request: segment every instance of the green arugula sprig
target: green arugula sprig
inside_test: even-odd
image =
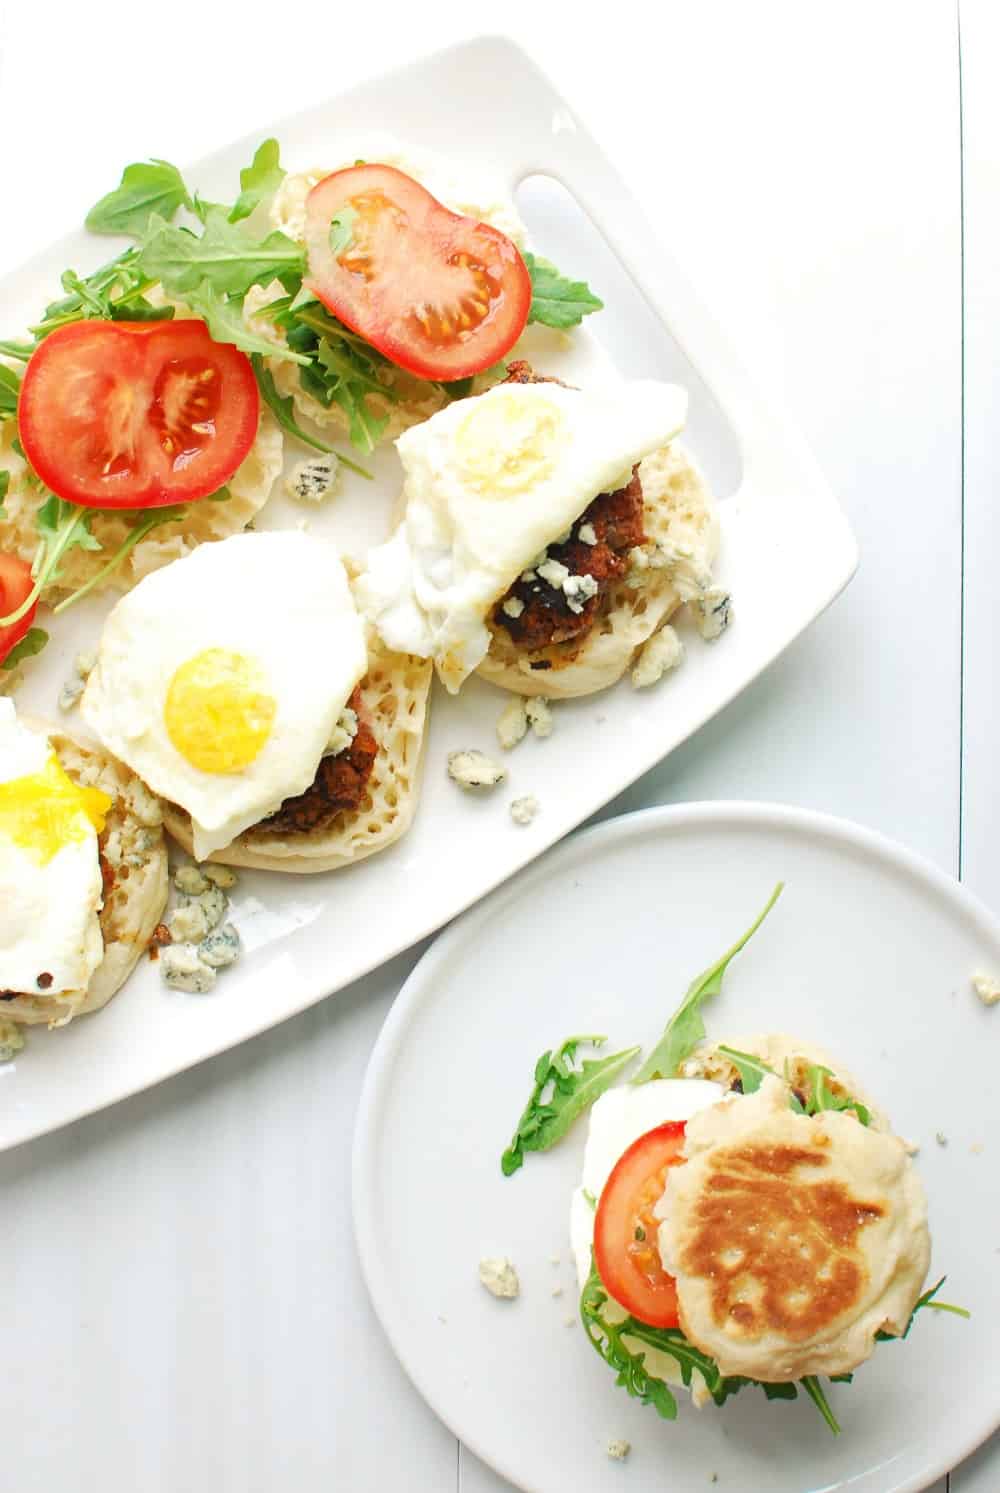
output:
[[[154,159],[147,162],[129,164],[125,167],[119,186],[99,200],[86,216],[85,225],[91,232],[141,237],[147,230],[151,217],[155,215],[169,221],[182,206],[191,208],[193,203],[178,168],[165,161]]]
[[[907,1325],[902,1334],[897,1336],[880,1330],[876,1335],[876,1341],[901,1341],[907,1338],[920,1311],[929,1309],[955,1315],[967,1320],[971,1318],[971,1312],[967,1309],[957,1305],[936,1300],[938,1293],[945,1283],[947,1276],[942,1276],[935,1285],[924,1292],[916,1302]]]
[[[592,293],[585,282],[569,280],[548,260],[525,251],[523,255],[532,283],[532,297],[528,321],[563,330],[579,325],[583,317],[603,309],[603,302]]]
[[[805,1102],[792,1090],[789,1097],[790,1107],[798,1113],[810,1116],[826,1111],[836,1112],[853,1111],[861,1124],[867,1127],[871,1124],[871,1114],[867,1107],[860,1101],[847,1094],[835,1095],[829,1087],[829,1081],[837,1078],[832,1070],[820,1064],[812,1064],[807,1067],[805,1085]],[[773,1076],[789,1084],[789,1073],[780,1074],[756,1055],[744,1053],[720,1043],[716,1051],[729,1058],[739,1073],[743,1095],[757,1092],[766,1076]]]
[[[44,648],[49,639],[49,634],[41,628],[31,627],[25,635],[0,661],[0,671],[9,671],[25,659],[35,656]]]
[[[124,516],[131,525],[130,532],[104,565],[86,582],[54,607],[53,615],[60,614],[99,586],[122,564],[130,552],[157,527],[183,518],[187,510],[186,505],[174,505],[150,510],[129,510]],[[221,489],[219,495],[213,494],[202,501],[209,501],[218,496],[229,498],[228,489]]]
[[[60,579],[62,561],[76,547],[92,551],[102,547],[91,531],[93,511],[64,501],[50,494],[37,512],[36,523],[40,537],[32,567],[33,585],[27,596],[13,612],[0,618],[0,627],[12,626],[21,620],[37,602],[46,586]]]
[[[0,421],[15,417],[16,413],[21,380],[16,371],[0,363]]]
[[[39,541],[32,566],[33,586],[24,601],[10,614],[0,618],[0,628],[13,625],[23,619],[47,589],[61,579],[64,559],[77,547],[87,551],[100,551],[104,547],[91,530],[96,511],[67,502],[49,493],[35,515]],[[53,610],[56,615],[73,605],[107,579],[123,562],[136,545],[158,526],[181,519],[187,510],[184,504],[149,510],[117,510],[115,515],[130,524],[130,532],[97,571],[86,582],[60,601]],[[5,662],[7,668],[41,651],[48,639],[48,633],[33,627],[7,656]],[[9,488],[9,473],[0,473],[0,493],[1,500]],[[229,497],[228,488],[204,500]]]
[[[631,1081],[635,1085],[657,1078],[673,1078],[681,1064],[705,1037],[706,1031],[701,1012],[703,1001],[720,993],[724,975],[733,958],[742,950],[761,925],[781,895],[785,883],[778,883],[766,905],[752,925],[720,959],[692,981],[680,1005],[668,1023],[663,1035]]]
[[[237,222],[249,217],[260,204],[276,192],[286,174],[280,163],[279,143],[275,138],[269,138],[261,143],[254,155],[251,165],[241,170],[240,175],[241,193],[229,214],[230,222]]]
[[[578,1048],[582,1043],[598,1049],[608,1040],[602,1035],[581,1035],[567,1038],[555,1052],[548,1050],[538,1059],[534,1072],[534,1085],[510,1145],[501,1156],[501,1168],[504,1176],[510,1176],[522,1166],[525,1151],[546,1151],[566,1135],[576,1119],[603,1093],[610,1087],[640,1052],[638,1046],[601,1058],[584,1058],[578,1068],[574,1066]]]
[[[580,1296],[580,1316],[587,1338],[599,1355],[616,1373],[616,1383],[643,1404],[652,1405],[663,1419],[676,1420],[678,1409],[676,1399],[666,1382],[647,1369],[645,1353],[633,1351],[623,1340],[627,1337],[672,1358],[677,1363],[683,1385],[690,1390],[695,1370],[700,1374],[715,1404],[720,1406],[746,1386],[754,1385],[762,1389],[768,1399],[797,1399],[796,1383],[773,1383],[722,1374],[715,1360],[692,1345],[680,1329],[652,1327],[630,1315],[615,1322],[605,1312],[609,1297],[592,1260],[591,1272]],[[834,1434],[840,1429],[818,1380],[812,1376],[800,1382]]]

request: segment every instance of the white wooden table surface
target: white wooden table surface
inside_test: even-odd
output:
[[[0,11],[0,115],[4,133],[0,273],[78,220],[126,162],[152,153],[182,163],[356,80],[484,27],[503,27],[535,55],[591,126],[764,384],[781,387],[853,521],[863,549],[860,575],[840,602],[747,694],[609,811],[669,801],[742,796],[799,803],[861,820],[914,846],[1000,907],[995,776],[1000,724],[993,677],[1000,613],[992,560],[999,552],[996,344],[1000,328],[1000,108],[997,104],[998,29],[990,0],[963,3],[966,345],[964,502],[963,498],[962,217],[958,15],[953,0],[862,0],[617,4],[588,21],[584,7],[515,0],[487,15],[465,5],[219,5],[174,0],[170,5],[94,11],[24,3]],[[349,1160],[353,1115],[367,1056],[413,953],[289,1024],[120,1107],[0,1158],[0,1228],[4,1265],[0,1487],[21,1493],[257,1493],[402,1488],[411,1493],[493,1493],[505,1485],[454,1442],[403,1378],[369,1310],[355,1261],[350,1221]],[[1000,1448],[951,1476],[956,1493],[1000,1487]]]

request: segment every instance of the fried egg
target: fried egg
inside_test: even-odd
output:
[[[540,561],[548,545],[560,539],[599,493],[613,491],[628,483],[633,465],[674,438],[683,427],[688,396],[679,386],[643,380],[586,392],[552,383],[498,385],[483,395],[459,401],[404,433],[396,443],[404,468],[404,517],[390,541],[369,552],[366,572],[356,586],[359,603],[392,649],[434,659],[439,676],[453,694],[484,657],[491,641],[486,619],[491,608],[523,571]]]
[[[83,716],[105,745],[156,793],[183,808],[192,819],[195,854],[200,859],[221,848],[311,784],[338,717],[367,666],[366,638],[337,549],[297,531],[243,534],[198,548],[193,554],[147,576],[109,613],[96,662],[81,703]]]
[[[103,901],[98,839],[112,801],[98,790],[78,787],[65,772],[47,738],[18,722],[12,700],[0,697],[0,990],[37,996],[84,992],[105,951],[98,917]]]

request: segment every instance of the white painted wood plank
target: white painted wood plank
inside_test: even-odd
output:
[[[996,280],[1000,257],[1000,101],[996,85],[996,65],[1000,50],[1000,14],[990,0],[961,0],[965,249],[965,666],[963,822],[963,880],[994,910],[1000,908],[1000,871],[996,851],[1000,825],[997,767],[1000,756],[1000,693],[997,686],[1000,651],[1000,594],[996,582],[996,566],[1000,557],[1000,455],[997,438],[1000,422],[997,343],[1000,332],[1000,286]],[[951,1474],[951,1493],[993,1493],[1000,1485],[1000,1434]]]
[[[211,1488],[223,1493],[400,1488],[448,1493],[456,1484],[456,1443],[409,1386],[371,1312],[355,1260],[350,1209],[350,1151],[353,1116],[368,1051],[409,961],[396,961],[340,998],[219,1059],[126,1104],[0,1158],[0,1198],[5,1258],[4,1343],[18,1369],[7,1378],[0,1418],[6,1461],[4,1484],[28,1493],[87,1487],[162,1493]]]

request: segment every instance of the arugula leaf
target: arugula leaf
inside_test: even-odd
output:
[[[0,355],[9,357],[22,362],[27,362],[35,349],[34,344],[30,343],[8,340],[0,340]]]
[[[356,209],[348,205],[336,212],[331,219],[328,236],[329,248],[336,259],[340,256],[352,241],[355,223],[358,215]]]
[[[207,281],[184,294],[188,306],[206,322],[211,336],[215,341],[231,343],[247,353],[286,359],[308,366],[309,358],[268,340],[253,331],[244,321],[241,299],[229,299],[216,293]]]
[[[0,520],[6,516],[3,504],[9,490],[10,482],[10,472],[4,469],[0,469]]]
[[[504,1176],[510,1176],[523,1165],[525,1151],[546,1151],[566,1135],[574,1122],[595,1100],[611,1086],[641,1050],[638,1046],[598,1059],[583,1059],[579,1069],[573,1067],[579,1045],[585,1043],[597,1049],[607,1040],[604,1036],[580,1036],[567,1038],[554,1053],[547,1049],[535,1064],[533,1088],[510,1145],[501,1158],[501,1168]],[[543,1101],[543,1094],[551,1086],[551,1096]]]
[[[666,1383],[651,1373],[645,1366],[645,1353],[635,1353],[623,1340],[626,1336],[673,1358],[678,1366],[684,1386],[690,1389],[695,1370],[700,1373],[715,1404],[720,1406],[746,1386],[755,1385],[763,1390],[768,1399],[797,1399],[797,1386],[793,1383],[770,1383],[737,1376],[724,1376],[714,1360],[691,1344],[680,1329],[654,1328],[630,1315],[617,1322],[607,1317],[603,1310],[609,1299],[592,1259],[591,1273],[581,1293],[580,1314],[587,1337],[597,1352],[616,1372],[618,1385],[644,1404],[652,1404],[662,1418],[673,1420],[677,1414],[676,1399]]]
[[[945,1283],[947,1276],[942,1276],[935,1285],[923,1293],[915,1304],[908,1323],[902,1334],[896,1335],[880,1331],[876,1333],[876,1341],[901,1341],[908,1337],[918,1313],[924,1308],[956,1315],[968,1320],[972,1316],[969,1310],[953,1304],[937,1301],[937,1294]]]
[[[178,169],[168,162],[154,158],[150,162],[134,163],[125,168],[119,186],[92,207],[85,220],[85,225],[90,231],[101,234],[125,234],[139,239],[147,230],[153,215],[169,221],[181,206],[191,206],[191,199]]]
[[[204,230],[200,236],[187,229],[172,226],[156,215],[151,218],[148,233],[141,249],[140,262],[145,274],[160,281],[168,294],[187,300],[191,291],[207,286],[218,294],[242,296],[255,284],[268,284],[277,277],[289,289],[288,281],[298,285],[305,270],[304,250],[277,230],[256,241],[236,224],[231,224],[221,209],[211,208],[206,215]]]
[[[827,1111],[853,1111],[862,1125],[869,1126],[871,1122],[870,1112],[864,1104],[849,1095],[835,1096],[829,1089],[827,1080],[836,1076],[832,1070],[821,1065],[809,1065],[808,1076],[810,1094],[806,1107],[806,1113],[811,1115]]]
[[[85,550],[100,550],[101,544],[91,533],[92,511],[62,500],[51,494],[36,513],[36,524],[40,537],[40,544],[32,569],[34,583],[30,592],[17,609],[9,615],[0,618],[0,627],[11,626],[25,616],[40,596],[45,586],[59,578],[61,561],[74,548],[79,547]]]
[[[819,1380],[817,1376],[806,1376],[800,1381],[802,1386],[819,1411],[834,1436],[840,1434],[841,1428],[827,1400]]]
[[[325,454],[332,454],[351,470],[371,480],[373,474],[359,464],[342,455],[319,439],[303,431],[294,418],[294,402],[291,396],[281,396],[278,391],[273,376],[264,364],[261,354],[253,353],[251,359],[261,396],[274,415],[282,429],[306,445]]]
[[[764,921],[783,890],[784,883],[778,883],[765,907],[748,931],[711,967],[695,978],[668,1024],[662,1037],[631,1082],[637,1084],[659,1077],[673,1077],[681,1064],[706,1035],[700,1008],[704,1000],[719,993],[724,975],[730,962],[743,948]]]
[[[5,365],[0,363],[0,421],[16,416],[18,398],[20,387],[20,378],[16,372]]]
[[[156,527],[182,518],[187,511],[187,505],[173,505],[151,510],[140,510],[118,511],[116,516],[124,518],[132,524],[131,532],[107,561],[92,577],[69,596],[63,599],[53,610],[53,615],[58,615],[100,585],[113,571],[119,567],[129,553]],[[85,548],[100,548],[99,542],[94,541]],[[220,493],[229,496],[228,489],[220,489]],[[210,501],[219,494],[212,494],[204,501]]]
[[[31,627],[25,635],[0,662],[0,670],[7,671],[12,669],[25,659],[35,656],[42,651],[49,639],[49,634],[42,629]]]
[[[551,262],[526,251],[523,255],[532,283],[532,299],[528,317],[529,324],[535,322],[559,329],[564,329],[579,325],[584,316],[603,309],[603,302],[592,293],[586,283],[565,278]]]
[[[278,140],[270,138],[261,143],[254,155],[251,165],[240,172],[241,193],[229,214],[229,221],[235,223],[250,216],[259,204],[277,190],[286,174],[280,164]]]
[[[46,307],[43,320],[29,329],[38,340],[64,325],[88,318],[141,320],[170,319],[174,315],[172,307],[155,307],[144,297],[156,282],[147,278],[139,266],[139,249],[131,248],[83,279],[70,269],[63,273],[62,285],[72,293]]]
[[[677,1402],[667,1383],[645,1370],[645,1355],[632,1353],[622,1342],[622,1325],[611,1322],[601,1311],[608,1299],[596,1270],[592,1267],[591,1274],[582,1291],[580,1301],[580,1315],[587,1338],[598,1353],[616,1372],[616,1383],[644,1405],[652,1405],[663,1419],[674,1420],[677,1416]]]
[[[757,1092],[766,1076],[783,1077],[772,1068],[754,1055],[743,1053],[724,1045],[720,1045],[715,1049],[729,1058],[739,1071],[743,1095]],[[790,1102],[792,1109],[799,1113],[808,1113],[794,1093],[790,1093]]]

